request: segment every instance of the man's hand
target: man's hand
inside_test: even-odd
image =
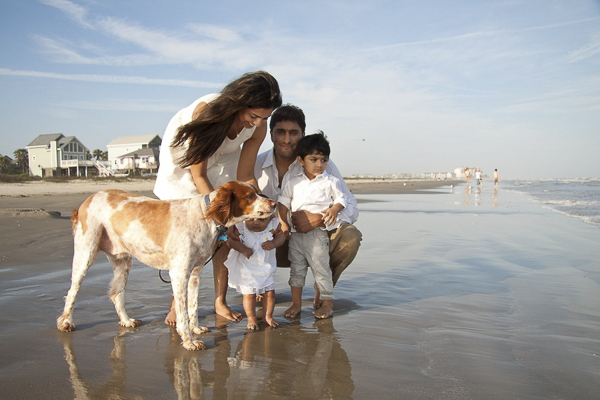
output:
[[[296,231],[301,233],[305,233],[310,231],[318,227],[325,227],[322,214],[316,214],[303,210],[292,212],[292,223]]]

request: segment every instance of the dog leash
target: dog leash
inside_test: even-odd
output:
[[[213,219],[216,225],[217,229],[219,233],[217,237],[217,246],[214,252],[209,259],[205,262],[204,267],[212,260],[214,256],[220,249],[228,239],[228,235],[226,233],[228,228],[224,226],[217,221]],[[172,282],[165,280],[162,276],[162,270],[158,270],[159,278],[164,283],[169,284]],[[209,195],[205,195],[206,208],[208,208],[210,200],[209,199]]]

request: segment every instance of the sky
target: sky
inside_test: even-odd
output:
[[[279,81],[284,101],[301,107],[307,116],[307,135],[321,129],[330,140],[333,160],[343,175],[448,172],[462,166],[479,167],[489,176],[496,168],[504,179],[600,177],[600,1],[594,0],[352,1],[329,1],[77,0],[1,0],[0,5],[0,154],[11,156],[41,134],[56,133],[77,137],[87,148],[107,150],[106,145],[117,137],[147,134],[162,134],[171,117],[203,94],[219,92],[227,83],[248,71],[267,70]],[[271,148],[268,136],[261,149]]]

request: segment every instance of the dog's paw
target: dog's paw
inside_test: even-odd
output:
[[[68,319],[62,316],[57,319],[57,327],[59,331],[66,332],[70,332],[75,330],[75,326],[71,321],[67,320]]]
[[[198,350],[202,350],[207,349],[205,345],[202,341],[192,340],[188,342],[183,342],[182,344],[185,349],[194,351]]]
[[[203,334],[211,331],[210,330],[208,327],[204,327],[202,326],[200,327],[196,327],[192,328],[192,332],[195,334]]]
[[[70,332],[75,330],[75,325],[70,323],[64,323],[60,325],[58,325],[58,329],[63,332]]]
[[[129,318],[128,320],[124,321],[120,321],[120,325],[124,327],[133,328],[141,326],[142,322],[143,321],[133,318]]]

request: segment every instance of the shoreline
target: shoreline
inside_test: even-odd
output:
[[[151,197],[155,181],[151,179],[145,179],[105,180],[77,179],[72,181],[58,182],[51,182],[37,181],[18,183],[0,183],[0,197],[17,197],[40,196],[68,194],[94,193],[98,191],[110,189],[118,189],[133,192],[149,192]],[[409,179],[408,179],[344,179],[352,194],[387,194],[418,193],[423,190],[433,189],[451,185],[457,186],[465,182],[458,180]]]

